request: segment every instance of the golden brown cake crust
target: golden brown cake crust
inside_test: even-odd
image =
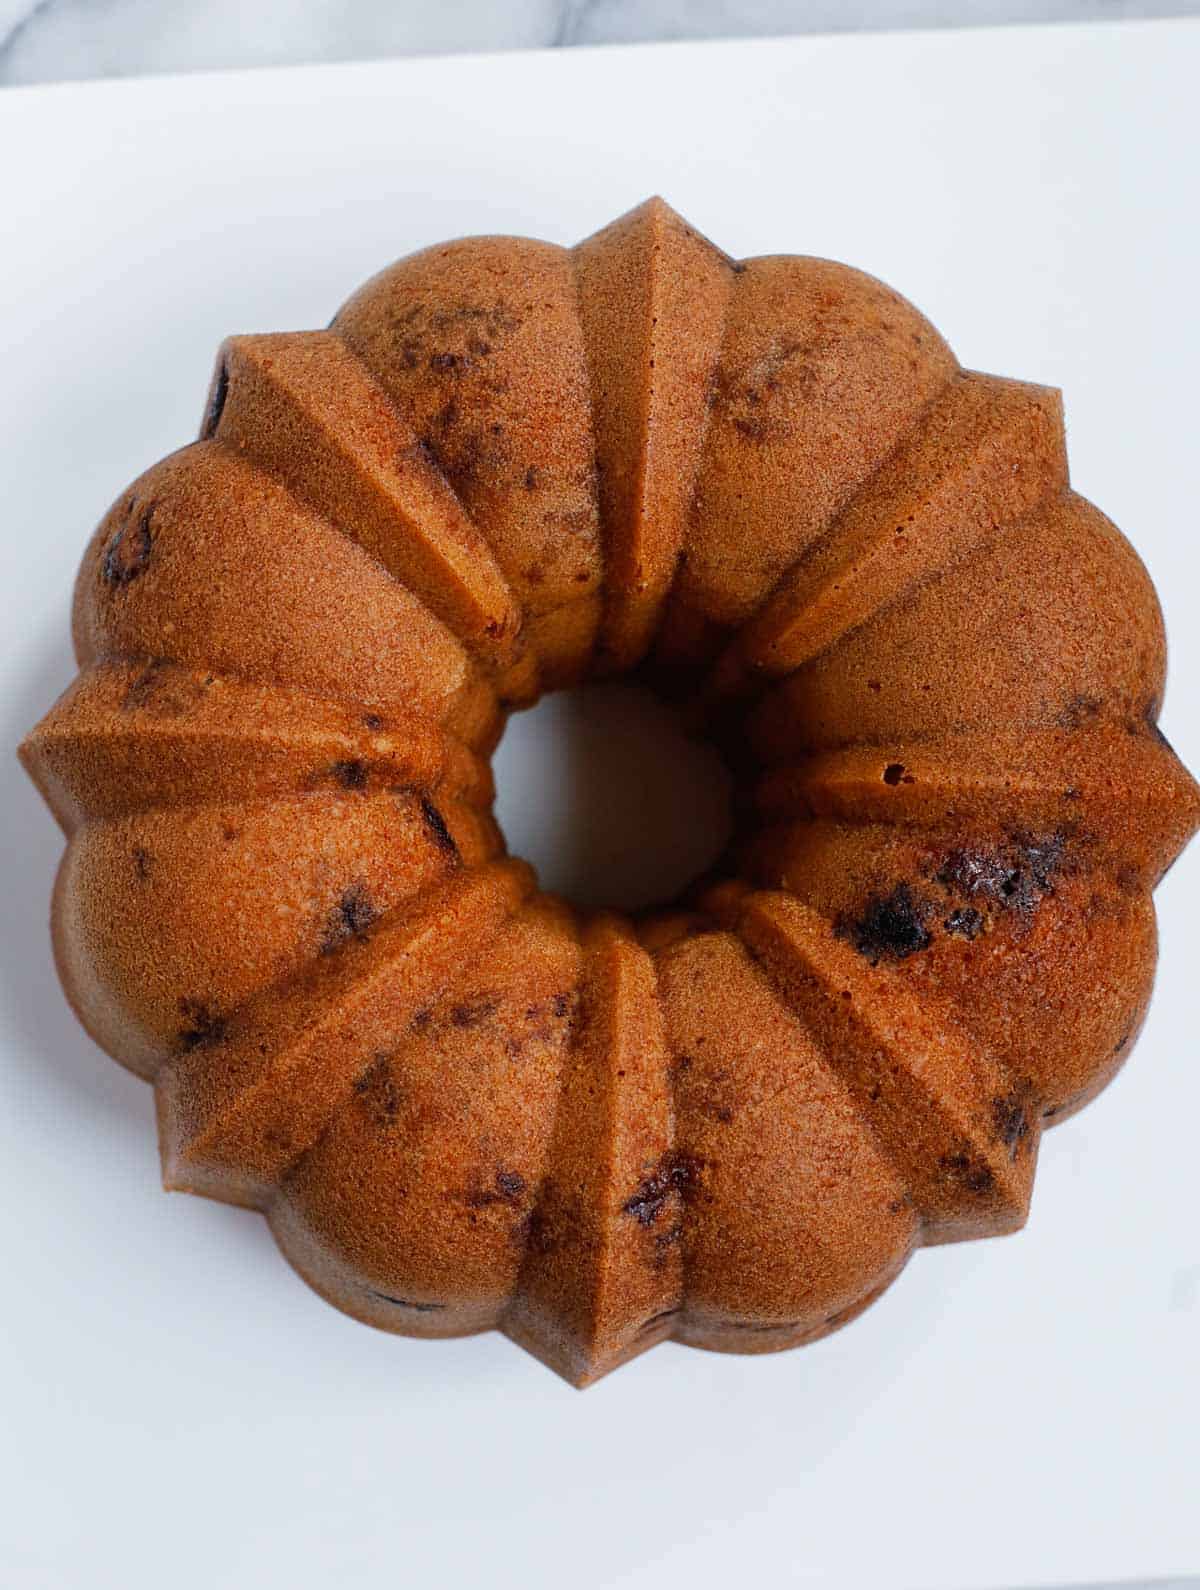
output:
[[[853,1318],[889,1285],[918,1245],[1012,1231],[1026,1218],[1041,1127],[1086,1103],[1128,1055],[1148,1001],[1156,952],[1152,888],[1200,822],[1200,793],[1157,730],[1166,655],[1157,599],[1136,554],[1112,524],[1070,489],[1058,392],[961,369],[939,334],[897,293],[850,267],[807,257],[732,261],[656,199],[569,250],[525,239],[475,238],[424,249],[365,284],[326,331],[231,338],[220,351],[198,442],[147,470],[102,520],[80,568],[73,616],[81,675],[24,743],[21,756],[69,838],[52,905],[55,950],[67,996],[96,1040],[156,1086],[166,1185],[262,1209],[290,1262],[330,1302],[379,1328],[428,1337],[499,1327],[574,1383],[585,1384],[661,1340],[753,1353],[808,1342]],[[503,853],[489,760],[509,713],[552,689],[628,671],[686,700],[738,772],[741,821],[716,877],[639,920],[577,914]]]

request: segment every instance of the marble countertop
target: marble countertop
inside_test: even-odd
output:
[[[1200,15],[1200,0],[504,0],[318,0],[23,0],[0,0],[0,86],[139,74],[375,58],[412,54],[831,31]]]

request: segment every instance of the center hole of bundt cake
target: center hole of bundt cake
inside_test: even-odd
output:
[[[732,782],[715,748],[686,734],[681,715],[640,685],[607,682],[547,696],[531,710],[513,715],[496,754],[497,813],[511,852],[534,863],[542,886],[581,905],[630,911],[670,902],[716,861],[730,838]]]

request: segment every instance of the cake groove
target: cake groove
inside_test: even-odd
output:
[[[744,626],[716,669],[711,692],[719,697],[739,693],[755,672],[778,676],[802,666],[895,600],[1009,525],[1025,518],[1068,487],[1060,395],[1050,390],[962,371],[921,414],[918,420]]]
[[[570,253],[553,245],[518,239],[476,238],[411,256],[369,282],[341,309],[332,327],[360,359],[429,450],[484,537],[524,611],[526,635],[538,652],[545,688],[574,679],[589,657],[599,622],[600,538],[586,360]]]
[[[677,1116],[677,1146],[683,1165],[690,1167],[685,1238],[687,1305],[675,1327],[678,1339],[693,1345],[733,1351],[763,1351],[822,1335],[901,1269],[917,1238],[917,1218],[905,1185],[803,1024],[784,1003],[738,938],[712,923],[663,947],[658,957],[668,1028]],[[732,903],[739,890],[728,884],[721,893]]]
[[[26,742],[22,757],[67,833],[83,821],[160,808],[253,798],[325,787],[353,790],[405,787],[444,791],[484,810],[491,806],[495,788],[489,764],[454,736],[422,719],[401,714],[389,718],[226,675],[143,659],[102,663],[81,674]]]
[[[869,965],[836,939],[830,924],[790,895],[752,892],[734,904],[727,893],[714,902],[792,1008],[814,1030],[826,1033],[826,1054],[897,1165],[921,1215],[923,1242],[936,1243],[1019,1229],[1027,1214],[1038,1135],[1038,1103],[1026,1085],[965,1041],[931,1000],[918,1006],[882,967]]]
[[[1165,646],[1158,604],[1144,570],[1114,527],[1090,503],[1070,492],[1049,502],[1043,516],[1023,520],[896,600],[818,655],[772,683],[746,713],[743,730],[752,755],[771,765],[809,751],[927,739],[996,725],[997,700],[1003,700],[1005,730],[1044,728],[1100,715],[1137,724],[1158,710],[1165,679]]]
[[[347,346],[332,331],[229,338],[220,351],[214,388],[224,386],[224,400],[208,434],[241,452],[283,480],[298,497],[369,552],[434,614],[472,654],[493,669],[511,663],[521,620],[519,605],[484,541],[419,439]]]
[[[824,260],[773,256],[744,260],[735,278],[709,403],[710,414],[681,573],[655,653],[664,667],[708,664],[885,458],[959,367],[935,329],[899,297],[870,277]]]
[[[599,476],[599,496],[608,572],[597,663],[606,670],[633,668],[649,650],[679,567],[709,412],[707,398],[717,361],[727,302],[734,277],[733,263],[656,197],[576,246],[573,257],[588,359]],[[618,316],[629,334],[623,339],[612,336],[612,323]]]
[[[340,943],[332,954],[314,960],[295,978],[263,992],[224,1019],[214,1038],[194,1044],[163,1066],[156,1083],[165,1185],[259,1208],[268,1201],[282,1177],[316,1141],[330,1114],[387,1043],[409,1023],[426,996],[429,980],[446,975],[459,956],[479,953],[532,887],[532,876],[522,863],[504,862],[458,875]]]
[[[762,775],[754,792],[754,808],[765,823],[818,818],[861,824],[888,823],[934,828],[966,822],[1020,826],[1052,833],[1084,822],[1120,866],[1135,866],[1151,887],[1186,840],[1195,812],[1192,782],[1170,749],[1143,724],[1097,721],[1087,728],[1034,730],[1018,735],[963,734],[937,739],[818,752],[796,767],[775,769]]]
[[[516,1285],[530,1217],[547,1162],[580,962],[578,939],[570,911],[543,895],[528,900],[493,937],[484,956],[461,958],[444,980],[433,980],[399,1041],[379,1056],[376,1069],[337,1110],[319,1139],[292,1170],[271,1212],[272,1226],[290,1258],[303,1270],[309,1257],[337,1283],[344,1307],[389,1329],[398,1324],[393,1298],[423,1303],[422,1324],[442,1335],[501,1325]],[[352,1266],[337,1258],[354,1250]]]
[[[567,1053],[546,1174],[528,1222],[518,1291],[503,1323],[507,1333],[576,1384],[586,1384],[668,1334],[680,1308],[682,1292],[679,1191],[672,1140],[672,1112],[653,963],[622,922],[602,916],[588,925],[583,937],[583,967],[574,1039]]]
[[[218,440],[193,444],[150,468],[109,512],[85,555],[77,583],[74,622],[80,664],[108,657],[148,656],[283,685],[335,700],[352,699],[378,711],[408,710],[444,721],[477,684],[459,642],[373,557],[300,503],[286,487]],[[137,579],[115,585],[104,576],[105,551],[131,517],[152,512],[151,550]],[[337,660],[315,638],[333,632],[341,638]],[[255,644],[244,645],[245,625],[254,625]],[[286,566],[276,556],[279,544],[289,547]]]

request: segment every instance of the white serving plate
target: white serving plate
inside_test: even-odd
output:
[[[0,1031],[0,1582],[17,1586],[510,1585],[634,1590],[739,1585],[978,1587],[1182,1573],[1200,1567],[1199,931],[1200,847],[1184,858],[1159,893],[1163,951],[1154,1013],[1126,1073],[1099,1102],[1046,1138],[1031,1220],[1018,1239],[925,1252],[862,1321],[816,1347],[775,1358],[719,1357],[666,1346],[580,1396],[497,1335],[434,1345],[374,1334],[324,1306],[286,1268],[258,1217],[160,1191],[150,1091],[94,1050],[60,1000],[44,928],[58,832],[6,752]],[[967,364],[1064,387],[1076,484],[1122,524],[1158,579],[1174,648],[1164,726],[1187,762],[1200,767],[1200,596],[1196,193],[1200,23],[1158,23],[518,54],[6,91],[0,98],[0,429],[5,579],[0,584],[4,737],[10,748],[68,680],[67,599],[83,540],[111,498],[145,465],[193,436],[216,343],[225,332],[319,326],[362,277],[413,247],[465,231],[514,231],[573,241],[655,190],[735,254],[797,250],[848,259],[889,280],[930,314]],[[533,800],[528,769],[506,756],[506,809]]]

